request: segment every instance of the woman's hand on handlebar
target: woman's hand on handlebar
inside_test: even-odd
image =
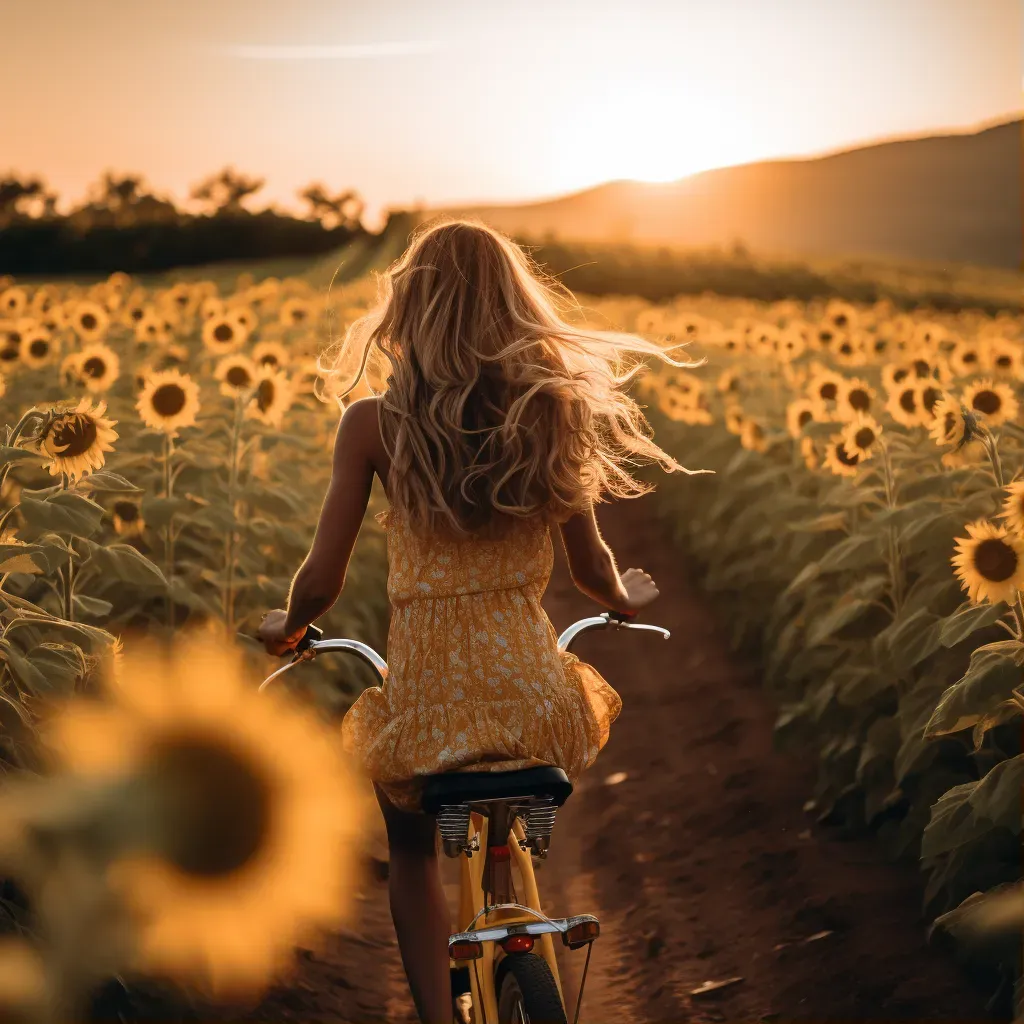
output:
[[[628,614],[634,614],[651,603],[659,596],[659,592],[652,578],[641,569],[630,568],[620,575],[621,581],[628,600]]]
[[[267,653],[279,657],[294,649],[301,640],[305,632],[305,626],[290,635],[285,633],[287,614],[286,609],[273,609],[265,615],[257,631],[257,636],[264,644]]]

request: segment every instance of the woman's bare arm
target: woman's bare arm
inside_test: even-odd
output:
[[[561,524],[560,530],[572,579],[579,591],[611,610],[630,614],[645,606],[659,594],[650,577],[638,569],[630,569],[620,576],[613,553],[601,537],[593,508],[589,507],[587,511],[575,514]]]
[[[367,507],[374,473],[371,440],[378,429],[376,403],[370,399],[355,402],[344,411],[336,437],[331,479],[310,550],[292,582],[283,630],[287,637],[298,633],[332,606],[342,591],[349,562]]]

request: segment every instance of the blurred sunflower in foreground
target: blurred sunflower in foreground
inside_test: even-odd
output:
[[[78,404],[64,403],[51,409],[39,428],[36,441],[40,454],[49,459],[49,473],[54,476],[64,474],[73,479],[82,477],[95,470],[101,469],[105,462],[105,453],[113,451],[113,443],[120,435],[113,429],[117,421],[106,418],[106,404],[101,402],[94,406],[89,398],[84,398]]]
[[[222,638],[191,636],[181,639],[170,656],[153,644],[132,649],[106,688],[106,701],[73,701],[50,722],[44,737],[60,768],[81,779],[122,781],[116,814],[122,854],[112,865],[107,876],[138,927],[137,961],[133,968],[190,982],[218,995],[258,993],[290,964],[295,946],[307,946],[347,918],[356,877],[360,835],[368,806],[363,791],[349,771],[333,731],[313,714],[274,692],[258,694],[239,653]]]

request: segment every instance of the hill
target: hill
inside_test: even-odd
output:
[[[757,251],[798,256],[860,256],[975,264],[1018,269],[1022,263],[1022,210],[1021,193],[1022,123],[1020,119],[968,134],[945,135],[881,143],[807,160],[780,160],[716,169],[664,185],[617,181],[549,201],[526,205],[462,207],[433,212],[477,216],[510,234],[538,239],[553,235],[563,240],[642,243],[691,247],[728,246],[739,240]]]

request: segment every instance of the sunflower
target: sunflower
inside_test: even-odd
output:
[[[804,461],[805,467],[809,470],[816,470],[820,465],[821,461],[821,457],[816,445],[814,439],[808,436],[803,436],[800,442],[800,452]]]
[[[981,341],[975,342],[959,341],[955,346],[949,356],[950,367],[958,377],[967,377],[979,373],[988,363],[988,355],[987,346]]]
[[[1011,532],[1017,535],[1024,535],[1024,481],[1016,481],[1006,485],[1005,490],[1008,494],[1004,500],[999,518],[1002,518]]]
[[[142,344],[146,343],[167,344],[171,341],[172,332],[169,328],[166,320],[156,310],[146,309],[143,314],[134,324],[134,335],[136,342]]]
[[[987,367],[994,373],[1000,376],[1018,379],[1024,374],[1024,358],[1020,345],[1003,338],[995,338],[988,345],[988,356]]]
[[[233,397],[242,396],[250,392],[255,386],[258,368],[248,356],[240,353],[223,357],[218,363],[214,371],[215,378],[221,382],[220,389],[221,393],[227,397]]]
[[[807,386],[807,393],[814,400],[825,402],[837,402],[841,387],[845,379],[839,373],[823,368],[813,375]]]
[[[50,363],[58,350],[48,330],[40,326],[25,332],[21,337],[20,352],[21,362],[29,368],[38,368]]]
[[[882,381],[886,391],[890,393],[898,389],[908,382],[912,382],[916,375],[913,368],[909,363],[889,363],[882,367]]]
[[[963,391],[963,402],[966,407],[984,416],[987,423],[994,426],[1016,418],[1018,413],[1018,402],[1011,388],[1004,383],[995,383],[988,378],[970,385]]]
[[[287,375],[280,371],[265,367],[257,372],[255,392],[247,408],[247,415],[267,425],[277,427],[281,425],[284,415],[291,406],[295,398],[294,385]]]
[[[810,423],[820,419],[822,411],[820,404],[816,404],[813,400],[806,398],[797,398],[788,404],[786,412],[787,432],[794,438],[798,438],[802,435],[804,427]]]
[[[848,367],[861,366],[868,362],[868,355],[861,332],[838,332],[828,345],[828,350],[837,364]]]
[[[285,300],[281,305],[279,312],[279,321],[283,326],[290,327],[304,326],[313,318],[314,309],[311,303],[301,298],[294,297]]]
[[[1007,531],[1006,527],[997,527],[984,519],[965,525],[969,537],[956,539],[956,554],[951,560],[962,586],[967,592],[971,603],[978,604],[988,601],[994,604],[1003,601],[1012,603],[1018,590],[1024,585],[1024,539]]]
[[[841,383],[837,397],[836,416],[844,421],[851,420],[861,414],[869,414],[876,403],[876,392],[864,381],[858,378],[844,378]]]
[[[919,412],[919,423],[930,428],[934,422],[938,405],[944,394],[942,387],[936,381],[920,380],[916,386],[917,392],[916,399]]]
[[[287,348],[281,343],[274,341],[261,341],[254,346],[252,353],[252,359],[259,367],[283,368],[289,361],[289,353]]]
[[[199,308],[199,316],[203,321],[219,317],[223,317],[227,309],[226,304],[223,299],[215,295],[207,295],[201,302]]]
[[[41,454],[50,459],[49,468],[50,475],[66,474],[70,479],[81,478],[93,471],[101,469],[105,462],[105,453],[113,451],[113,443],[120,435],[113,429],[117,421],[106,418],[106,405],[102,401],[94,407],[90,398],[83,398],[77,405],[66,403],[52,409],[40,428],[36,439]]]
[[[88,389],[96,393],[107,391],[117,379],[120,372],[120,360],[116,353],[108,346],[100,342],[86,347],[77,353],[76,369],[79,377]]]
[[[851,477],[856,475],[860,457],[857,453],[851,452],[846,448],[844,434],[840,433],[832,436],[826,448],[824,458],[824,464],[836,475]]]
[[[28,294],[25,289],[19,286],[11,286],[0,292],[0,316],[7,317],[21,317],[29,303]]]
[[[960,401],[948,395],[944,395],[935,406],[934,417],[929,434],[939,446],[953,445],[953,451],[957,451],[979,436],[980,432],[975,414],[963,406]]]
[[[258,324],[258,317],[255,311],[249,306],[244,303],[236,303],[229,305],[226,315],[239,325],[247,337],[253,332]]]
[[[132,969],[194,984],[218,997],[257,994],[292,964],[295,946],[319,945],[324,935],[345,923],[354,905],[360,842],[370,806],[364,790],[350,770],[333,731],[280,690],[256,694],[241,656],[221,637],[187,637],[168,652],[146,642],[127,652],[117,672],[107,675],[106,700],[70,702],[48,725],[43,738],[61,768],[81,779],[120,785],[126,794],[118,811],[128,838],[109,868],[110,885],[137,925],[139,942]]]
[[[182,427],[194,426],[199,408],[199,387],[189,376],[173,369],[154,372],[147,378],[135,407],[145,425],[173,437]]]
[[[717,344],[725,351],[732,353],[744,352],[746,345],[745,333],[735,327],[722,331],[717,340]]]
[[[726,429],[731,435],[740,436],[742,432],[745,418],[742,408],[739,404],[734,404],[726,408],[724,419]]]
[[[762,425],[754,419],[748,418],[744,420],[739,436],[741,445],[745,449],[758,452],[768,451],[769,443]]]
[[[858,314],[856,309],[848,303],[840,300],[831,300],[826,307],[824,319],[826,325],[838,331],[847,331],[857,326],[858,320]]]
[[[913,427],[921,424],[921,411],[918,401],[919,391],[917,381],[906,383],[891,392],[885,409],[897,423],[907,427]]]
[[[139,503],[125,499],[119,499],[113,503],[111,510],[114,528],[119,535],[126,536],[137,536],[143,532],[145,525]]]
[[[210,352],[221,355],[235,351],[243,345],[249,335],[249,331],[235,315],[233,310],[224,314],[211,317],[205,320],[201,332],[203,343]]]
[[[86,342],[96,342],[103,338],[109,326],[110,320],[107,310],[97,302],[87,300],[78,303],[75,307],[71,319],[71,326],[80,339]]]
[[[0,321],[0,362],[11,363],[18,361],[21,355],[21,349],[22,331],[14,321]]]
[[[852,455],[856,455],[860,461],[868,460],[872,454],[872,450],[882,432],[882,428],[873,417],[861,413],[853,420],[847,424],[842,433],[844,450]]]

